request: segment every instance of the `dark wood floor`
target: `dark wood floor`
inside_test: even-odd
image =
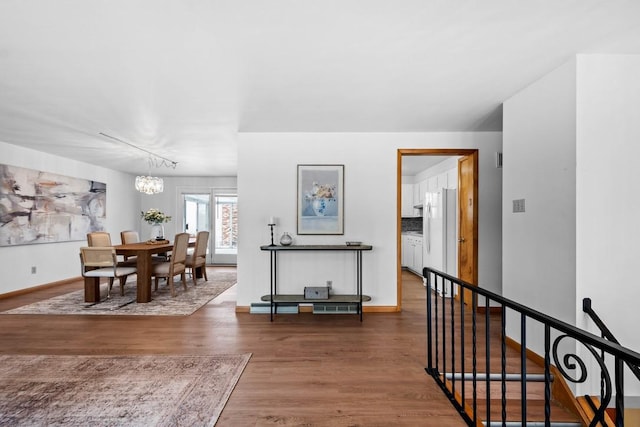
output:
[[[0,315],[0,354],[92,354],[113,355],[154,354],[214,354],[251,352],[253,356],[218,421],[219,426],[461,426],[465,424],[432,379],[424,373],[426,348],[425,329],[425,293],[421,281],[410,273],[403,273],[403,313],[365,313],[363,322],[355,315],[315,315],[308,313],[278,316],[272,324],[268,316],[235,312],[234,287],[192,315],[183,317]],[[82,282],[66,285],[0,300],[1,311],[83,287]]]

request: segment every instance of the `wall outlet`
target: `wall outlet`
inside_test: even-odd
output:
[[[327,280],[326,283],[326,285],[330,291],[332,288],[332,282],[331,280]]]
[[[32,266],[31,269],[31,274],[36,274],[37,270],[36,266]]]

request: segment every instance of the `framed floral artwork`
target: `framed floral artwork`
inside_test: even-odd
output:
[[[344,165],[297,165],[297,234],[302,235],[344,235]]]

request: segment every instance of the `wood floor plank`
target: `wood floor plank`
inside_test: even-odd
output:
[[[269,322],[269,316],[235,312],[234,287],[192,315],[183,317],[0,315],[0,354],[101,354],[105,355],[166,354],[215,354],[249,352],[253,355],[216,426],[465,426],[464,422],[432,379],[425,374],[426,354],[425,320],[426,298],[422,280],[406,271],[403,275],[403,313],[365,313],[363,322],[355,315],[314,315],[310,313],[277,316],[274,322]],[[82,288],[81,281],[0,300],[0,311]]]

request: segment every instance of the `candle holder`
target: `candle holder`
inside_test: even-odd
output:
[[[274,234],[273,229],[276,224],[275,223],[271,223],[267,225],[270,227],[271,237],[271,244],[268,246],[276,246],[274,242]]]

